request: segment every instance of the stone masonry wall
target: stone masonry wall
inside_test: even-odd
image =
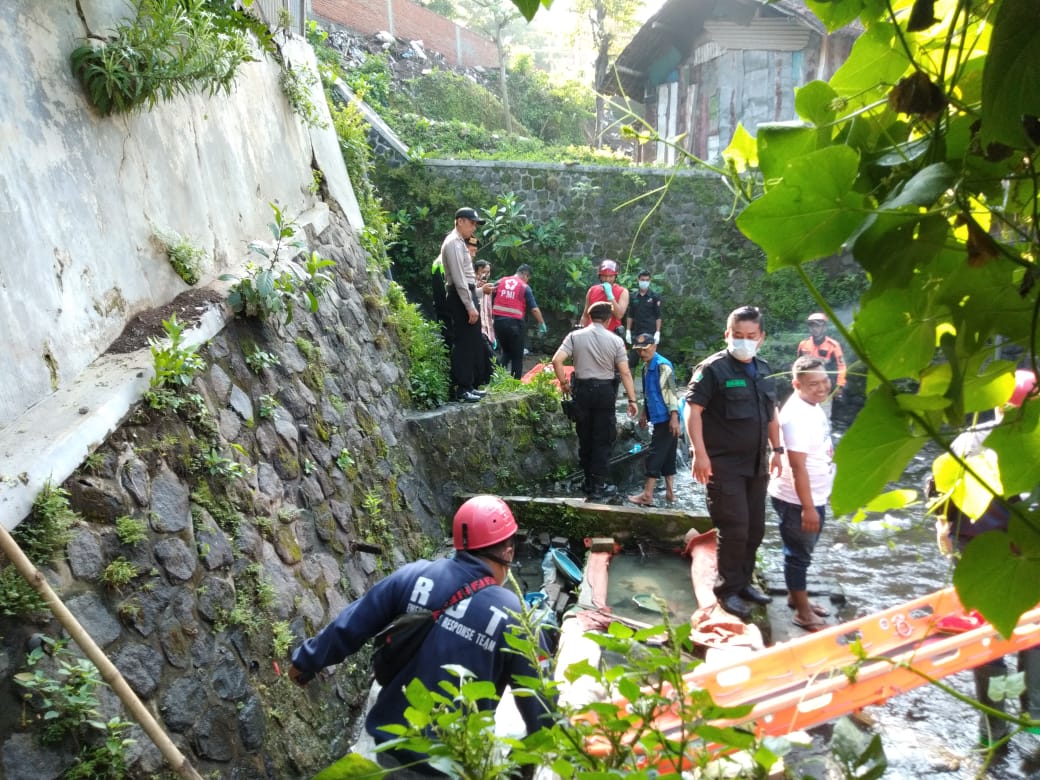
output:
[[[403,410],[407,379],[387,304],[385,277],[366,268],[366,258],[338,216],[312,246],[337,262],[334,288],[315,316],[300,310],[290,325],[236,319],[202,351],[208,367],[184,393],[178,410],[156,410],[143,403],[64,485],[81,516],[63,557],[46,573],[60,595],[203,775],[244,779],[309,777],[345,752],[371,682],[366,653],[360,654],[303,691],[289,682],[285,652],[275,653],[275,641],[309,636],[395,566],[438,549],[458,491],[507,491],[523,480],[534,480],[573,466],[572,434],[557,408],[528,395],[492,397],[474,408],[456,404],[422,415]],[[59,627],[45,615],[34,621],[0,619],[0,774],[4,780],[52,780],[70,766],[75,754],[72,742],[40,747],[37,714],[14,682],[36,633],[59,636]],[[164,771],[159,753],[135,726],[130,777],[155,777]],[[133,544],[121,543],[114,522],[125,515],[145,523],[146,539]],[[104,585],[106,566],[121,560],[133,565],[138,575],[120,588]],[[246,361],[260,349],[278,363],[254,371]],[[106,693],[102,713],[106,719],[121,711],[118,701]]]

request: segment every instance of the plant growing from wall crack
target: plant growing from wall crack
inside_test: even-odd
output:
[[[274,242],[271,248],[256,242],[250,244],[250,251],[264,260],[263,268],[252,261],[246,266],[247,275],[236,282],[229,294],[228,303],[235,312],[244,316],[265,319],[281,315],[287,325],[292,321],[297,297],[303,295],[311,312],[317,312],[320,297],[332,285],[332,279],[325,271],[336,263],[321,257],[316,251],[305,256],[301,266],[295,258],[304,251],[304,242],[296,236],[300,227],[294,220],[286,215],[275,201],[269,204],[274,216],[273,220],[268,226]],[[237,278],[232,275],[222,275],[221,280],[233,280]],[[292,256],[282,259],[283,252]],[[278,268],[284,261],[285,267]]]
[[[244,63],[255,60],[243,28],[255,28],[246,15],[227,5],[199,0],[136,0],[133,21],[125,21],[117,25],[111,36],[102,41],[89,40],[71,53],[72,71],[83,85],[90,101],[103,115],[134,111],[187,94],[231,92],[238,68]]]

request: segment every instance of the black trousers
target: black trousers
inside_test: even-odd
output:
[[[524,342],[524,321],[519,319],[504,317],[494,317],[494,329],[502,354],[502,364],[510,369],[512,376],[516,379],[521,379],[523,372]]]
[[[654,478],[672,476],[676,473],[676,462],[678,438],[671,433],[669,422],[653,424],[652,436],[648,452],[645,459],[645,476]]]
[[[615,408],[616,392],[614,380],[586,380],[575,379],[571,390],[575,406],[575,422],[579,445],[579,460],[585,475],[586,487],[592,487],[609,481],[609,463],[611,448],[617,434],[617,428]]]
[[[485,354],[484,342],[482,337],[479,318],[472,325],[468,321],[468,311],[453,289],[448,291],[447,302],[452,319],[453,335],[453,343],[451,353],[451,377],[455,393],[475,389],[483,373]]]
[[[755,476],[736,476],[720,474],[716,469],[706,487],[708,509],[713,525],[717,530],[717,555],[718,577],[713,591],[720,600],[739,593],[751,582],[757,550],[764,537],[765,527],[765,505],[769,475]]]

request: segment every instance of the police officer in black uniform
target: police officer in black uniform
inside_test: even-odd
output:
[[[768,364],[755,355],[765,336],[759,309],[747,305],[731,312],[725,333],[727,347],[706,359],[695,369],[688,388],[686,422],[694,478],[706,486],[708,510],[717,533],[718,577],[713,591],[725,610],[745,620],[752,614],[748,601],[764,605],[772,599],[751,584],[756,553],[764,536],[766,491],[771,470],[779,474],[782,468],[779,425],[776,413],[777,392]],[[766,462],[770,446],[773,452],[771,461]]]

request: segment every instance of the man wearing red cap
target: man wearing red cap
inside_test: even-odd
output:
[[[618,266],[615,260],[605,259],[600,264],[598,269],[599,283],[589,288],[586,295],[581,324],[586,327],[590,322],[589,311],[592,305],[599,302],[607,302],[611,304],[611,315],[605,327],[609,331],[621,337],[624,336],[622,320],[628,308],[629,296],[627,289],[617,283]]]
[[[846,377],[847,369],[841,345],[834,339],[827,335],[827,327],[828,319],[825,314],[817,312],[810,315],[807,319],[810,335],[799,343],[796,357],[807,356],[819,358],[824,362],[824,369],[835,385],[834,398],[841,398],[846,384]]]

